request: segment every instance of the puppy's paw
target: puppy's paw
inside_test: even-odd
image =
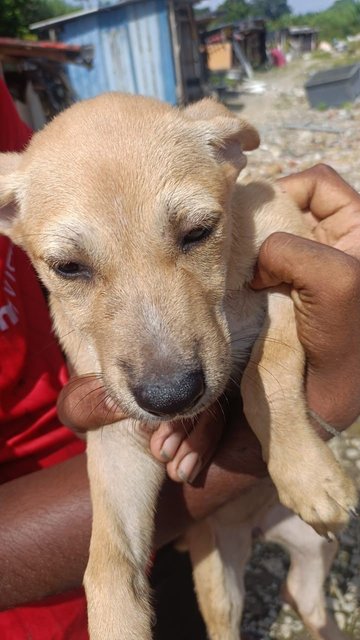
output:
[[[269,472],[278,491],[280,502],[296,513],[306,522],[313,527],[318,534],[331,539],[347,525],[350,515],[355,514],[358,500],[357,492],[352,481],[345,473],[328,448],[324,445],[326,453],[321,448],[316,457],[313,452],[297,462],[292,468],[283,465],[280,468],[269,465]]]

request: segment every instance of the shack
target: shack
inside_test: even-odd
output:
[[[222,25],[210,30],[204,31],[201,35],[202,41],[206,49],[207,59],[207,64],[210,71],[227,71],[241,67],[247,64],[255,68],[260,66],[265,63],[267,59],[266,48],[266,22],[262,19],[250,19],[234,23]]]
[[[174,104],[188,102],[202,97],[203,69],[200,56],[198,36],[193,9],[194,0],[121,0],[106,6],[80,11],[33,24],[29,27],[42,39],[47,39],[80,45],[92,45],[94,52],[93,68],[89,70],[74,66],[66,68],[70,81],[80,99],[86,99],[107,91],[121,91],[155,97]]]
[[[301,26],[297,27],[291,27],[282,29],[279,34],[279,42],[280,48],[284,51],[288,50],[297,55],[304,53],[313,51],[317,48],[319,31],[309,26]]]

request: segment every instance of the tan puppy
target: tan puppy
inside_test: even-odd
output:
[[[314,433],[308,421],[303,392],[304,355],[297,339],[291,299],[282,294],[255,293],[248,288],[260,243],[273,231],[283,230],[306,235],[300,214],[272,185],[257,182],[244,187],[235,181],[246,160],[242,152],[258,146],[258,133],[247,123],[231,116],[224,108],[208,99],[182,111],[150,99],[110,93],[70,108],[34,137],[24,155],[8,154],[3,160],[3,176],[0,183],[0,229],[26,250],[50,294],[50,304],[56,330],[76,373],[93,373],[104,381],[110,402],[119,403],[133,419],[88,434],[88,462],[94,513],[89,565],[85,576],[91,640],[148,640],[151,636],[150,610],[145,572],[151,546],[155,503],[164,474],[163,468],[148,453],[148,431],[141,425],[197,414],[222,394],[241,352],[245,354],[261,329],[241,383],[245,412],[259,440],[281,501],[322,534],[338,530],[347,522],[347,513],[356,504],[356,492],[328,449]],[[236,638],[236,632],[225,618],[221,632],[210,631],[212,639]],[[242,335],[243,345],[232,352],[232,339]]]

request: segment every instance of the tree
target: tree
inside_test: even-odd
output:
[[[274,30],[295,25],[301,26],[306,25],[314,28],[318,30],[320,39],[331,40],[335,38],[342,39],[349,35],[353,35],[360,32],[360,4],[359,0],[337,0],[332,6],[324,11],[316,13],[310,13],[302,15],[297,15],[283,16],[270,24],[270,30]]]
[[[64,0],[0,0],[0,36],[5,37],[23,37],[29,33],[28,25],[34,22],[55,17],[78,10],[82,7],[67,4]]]
[[[220,20],[224,23],[232,23],[243,19],[249,16],[249,4],[244,0],[226,0],[218,7],[217,12]]]
[[[288,15],[291,13],[291,9],[288,4],[287,0],[253,0],[250,4],[250,12],[252,16],[256,16],[266,18],[270,20],[276,20],[284,15]]]

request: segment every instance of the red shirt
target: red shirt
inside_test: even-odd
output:
[[[4,482],[63,461],[83,451],[85,446],[70,430],[60,424],[56,412],[56,398],[62,386],[67,381],[67,373],[63,357],[52,331],[46,303],[35,273],[26,255],[6,238],[0,235],[0,483]],[[71,593],[49,599],[43,602],[0,613],[0,640],[87,640],[86,604],[82,589]],[[19,119],[10,95],[0,77],[0,151],[20,151],[31,137],[31,130]]]
[[[67,379],[67,372],[61,352],[52,332],[47,306],[36,276],[26,255],[6,238],[0,235],[0,447],[0,483],[62,461],[83,451],[83,443],[73,435],[71,431],[59,423],[56,411],[56,399],[61,388]]]

